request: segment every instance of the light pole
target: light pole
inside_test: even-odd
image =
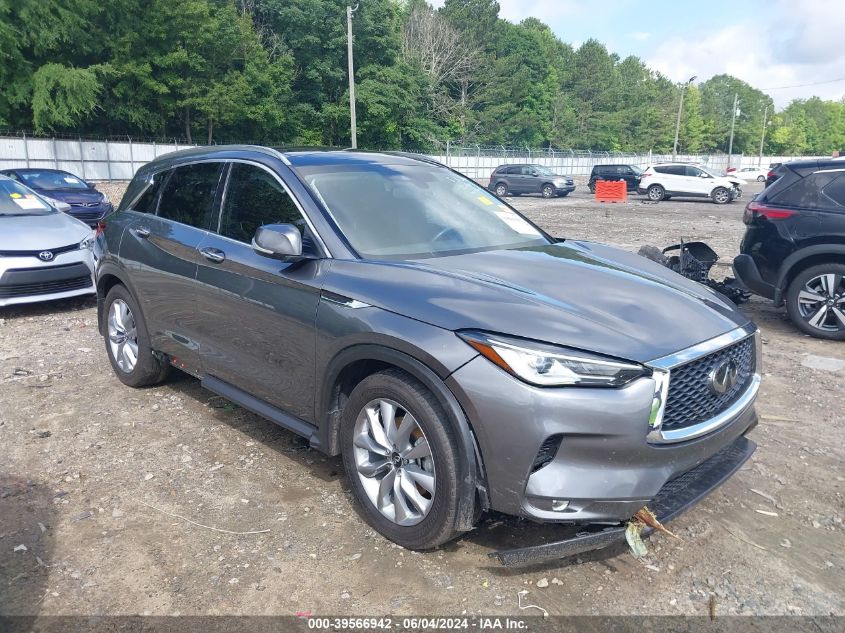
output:
[[[767,121],[768,105],[766,105],[764,109],[763,123],[762,127],[760,147],[759,154],[758,165],[758,169],[761,168],[765,135],[768,122]]]
[[[679,137],[679,132],[684,98],[685,92],[688,87],[698,76],[692,76],[686,83],[682,85],[679,106],[677,115],[676,126],[672,155],[673,161],[676,160]]]
[[[736,117],[738,113],[738,95],[736,92],[733,105],[732,118],[730,137],[729,143],[728,162],[728,168],[730,168],[732,161],[732,151],[734,136],[735,127],[735,123]]]
[[[349,88],[350,110],[351,140],[351,149],[357,149],[357,129],[354,74],[353,51],[352,19],[355,11],[357,11],[359,5],[357,2],[354,7],[347,5],[347,42],[348,64]]]

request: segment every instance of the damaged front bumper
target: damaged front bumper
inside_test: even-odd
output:
[[[722,484],[748,460],[756,448],[756,444],[745,437],[741,436],[695,468],[666,483],[648,505],[659,521],[664,524],[693,506]],[[551,559],[562,558],[607,547],[625,541],[625,524],[617,526],[591,526],[567,539],[533,546],[495,552],[488,554],[506,566],[521,565]],[[647,527],[642,536],[648,536],[653,530]]]

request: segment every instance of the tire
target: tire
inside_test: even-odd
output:
[[[508,186],[504,183],[498,183],[495,188],[495,192],[498,197],[502,198],[508,195]]]
[[[596,190],[595,184],[594,182],[590,182],[588,185],[590,193],[593,194],[595,194],[595,188]]]
[[[655,202],[663,200],[665,196],[665,190],[661,185],[655,184],[650,186],[647,190],[647,196],[650,200]]]
[[[814,266],[800,272],[791,282],[786,292],[786,303],[788,315],[799,330],[814,337],[823,339],[845,341],[845,265],[833,262]],[[824,301],[814,301],[814,295],[818,297]]]
[[[731,195],[727,188],[723,187],[716,187],[711,194],[712,200],[717,204],[721,205],[726,204],[731,201]]]
[[[762,176],[758,176],[756,180],[758,181],[756,182],[764,182],[766,181],[766,177],[761,175]]]
[[[170,370],[170,365],[153,355],[148,332],[141,312],[134,298],[125,286],[118,284],[111,288],[105,299],[103,314],[103,328],[106,333],[104,338],[107,355],[115,373],[122,383],[135,388],[150,386],[160,383],[166,379]],[[132,355],[136,361],[131,362]]]
[[[464,471],[463,457],[457,450],[458,442],[447,415],[434,396],[418,381],[403,371],[392,369],[371,375],[356,386],[343,409],[341,423],[341,449],[346,474],[366,520],[373,528],[390,540],[408,549],[421,550],[433,548],[451,540],[461,533],[456,528],[459,504],[457,473]],[[408,442],[402,440],[404,423],[413,423]],[[387,438],[390,426],[381,424],[385,419],[392,420],[393,437]],[[409,460],[402,455],[413,456],[415,450],[422,458]],[[376,504],[384,499],[381,510]],[[425,444],[430,454],[425,457]],[[379,403],[387,403],[386,411]]]
[[[550,184],[545,184],[541,189],[541,193],[544,198],[548,199],[554,197],[555,193],[555,187]]]

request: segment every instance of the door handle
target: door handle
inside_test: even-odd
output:
[[[133,234],[140,238],[145,239],[150,236],[150,229],[143,227],[138,227],[131,230]]]
[[[225,253],[221,250],[215,248],[208,247],[200,249],[200,253],[208,260],[214,263],[222,263],[225,259]]]

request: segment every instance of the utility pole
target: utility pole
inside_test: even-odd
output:
[[[692,76],[681,88],[680,101],[677,115],[675,135],[674,140],[672,157],[673,161],[677,159],[677,153],[679,137],[679,132],[680,126],[685,92],[688,87],[696,78],[696,76]]]
[[[760,146],[758,164],[758,168],[762,167],[762,162],[764,142],[766,132],[767,124],[767,119],[768,105],[766,105],[764,111]]]
[[[733,105],[732,118],[730,137],[729,143],[728,162],[728,168],[730,168],[732,160],[732,150],[734,137],[735,125],[735,121],[737,113],[738,98],[738,94],[735,92],[735,97]]]
[[[352,19],[354,13],[358,8],[359,4],[356,3],[355,7],[347,6],[347,42],[348,64],[349,88],[350,110],[351,140],[351,149],[357,149],[357,124],[354,74],[353,51]]]

